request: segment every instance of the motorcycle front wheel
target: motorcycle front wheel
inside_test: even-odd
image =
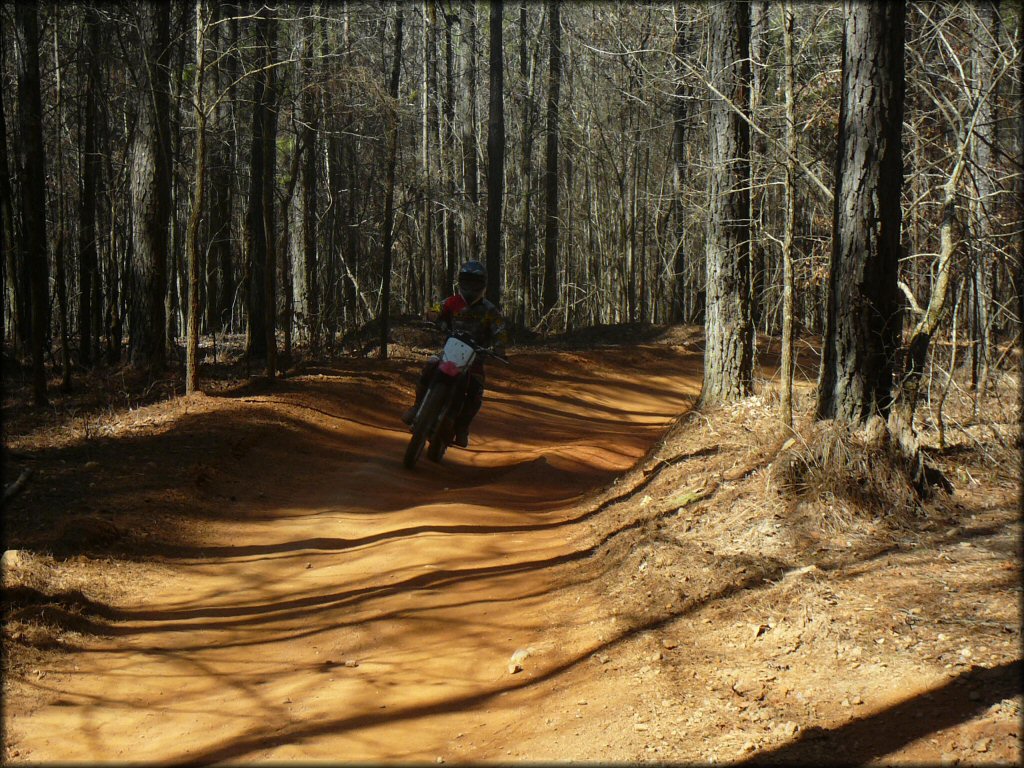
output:
[[[412,435],[405,451],[403,463],[407,469],[413,469],[423,452],[425,444],[434,425],[444,397],[443,388],[434,386],[428,391],[414,421]]]
[[[440,463],[448,446],[447,440],[439,434],[436,434],[434,438],[431,442],[427,452],[428,459],[435,463]]]

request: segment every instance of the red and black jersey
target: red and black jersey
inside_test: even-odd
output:
[[[496,306],[487,299],[482,299],[471,305],[459,294],[454,294],[443,301],[440,306],[435,308],[439,313],[439,321],[451,332],[467,333],[478,345],[501,350],[507,345],[507,334],[504,319]]]

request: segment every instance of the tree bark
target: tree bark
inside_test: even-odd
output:
[[[433,110],[437,97],[436,52],[436,8],[433,0],[422,0],[423,8],[422,50],[423,62],[421,89],[421,170],[423,176],[423,207],[421,264],[422,284],[422,306],[427,307],[432,303],[433,279],[435,266],[434,247],[434,198],[436,191],[434,168],[436,164],[434,142],[434,127]]]
[[[501,230],[504,182],[505,128],[504,112],[503,41],[502,28],[503,0],[493,0],[490,4],[489,33],[490,42],[489,59],[489,84],[490,88],[487,151],[487,236],[486,249],[487,297],[497,305],[501,302],[502,234]]]
[[[19,149],[19,169],[22,209],[21,253],[30,280],[32,379],[33,402],[37,407],[47,405],[46,380],[44,357],[49,331],[48,270],[46,232],[45,154],[43,136],[39,62],[39,35],[36,3],[26,2],[15,3],[16,64],[18,87],[20,134]]]
[[[818,390],[817,416],[821,419],[835,418],[852,423],[862,423],[875,414],[887,416],[891,403],[894,368],[902,327],[902,316],[897,281],[901,247],[902,131],[904,92],[904,36],[905,2],[867,3],[845,0],[841,103],[835,179],[833,249],[829,275],[823,354]]]
[[[167,350],[176,352],[176,339],[185,333],[187,306],[187,268],[184,243],[187,229],[187,216],[181,214],[185,207],[180,204],[185,196],[183,185],[187,183],[184,174],[176,171],[184,165],[179,161],[182,156],[182,96],[186,89],[184,79],[186,46],[183,41],[188,37],[191,20],[193,16],[191,3],[172,4],[172,10],[178,10],[177,26],[168,39],[174,55],[173,68],[169,70],[169,84],[170,102],[168,111],[169,155],[168,167],[170,176],[169,231],[170,235],[167,264],[168,277],[165,296],[165,329]]]
[[[535,106],[529,54],[528,10],[528,4],[524,0],[520,3],[519,16],[520,37],[519,46],[519,71],[523,89],[520,135],[521,150],[519,175],[522,188],[522,216],[520,246],[519,292],[516,298],[515,320],[517,326],[523,327],[527,326],[531,294],[530,285],[533,255],[532,217],[533,145]]]
[[[312,356],[318,355],[320,350],[321,326],[318,273],[318,234],[317,227],[319,202],[317,169],[319,112],[312,84],[314,77],[312,38],[313,26],[311,19],[307,26],[304,48],[304,67],[306,86],[302,96],[304,161],[302,173],[303,197],[303,247],[305,314],[309,332],[309,351]]]
[[[278,71],[276,65],[278,24],[275,18],[269,17],[265,52],[266,96],[266,113],[263,128],[264,158],[261,208],[266,252],[266,262],[263,276],[266,346],[266,359],[265,374],[269,380],[277,376],[277,346],[276,342],[277,316],[276,286],[277,262],[275,201],[279,102]]]
[[[139,5],[138,17],[140,61],[136,74],[139,91],[137,120],[131,150],[132,224],[132,284],[129,313],[129,354],[132,365],[155,371],[163,368],[166,363],[166,311],[167,269],[171,198],[168,73],[170,10],[168,5],[159,3]]]
[[[201,219],[205,202],[206,126],[207,119],[204,89],[206,62],[205,54],[207,18],[204,0],[195,0],[196,46],[196,66],[193,102],[196,121],[195,175],[192,205],[186,237],[186,255],[188,270],[188,306],[186,330],[186,395],[193,394],[199,388],[199,334],[200,312],[199,282],[200,276],[198,239]]]
[[[95,6],[90,5],[85,10],[84,36],[86,41],[85,62],[83,133],[81,183],[79,206],[79,236],[78,247],[79,301],[78,308],[79,364],[89,367],[99,355],[99,333],[98,318],[100,281],[96,223],[97,187],[101,172],[101,164],[97,149],[96,130],[101,115],[98,108],[99,64],[101,54],[100,23],[99,14]]]
[[[31,340],[31,329],[29,292],[25,281],[26,267],[19,253],[18,237],[16,233],[14,208],[15,204],[6,149],[0,154],[0,241],[3,251],[5,283],[3,287],[4,312],[1,319],[6,323],[9,314],[12,322],[16,354],[25,355],[30,354]],[[8,147],[5,111],[6,91],[0,88],[0,147]],[[0,67],[6,60],[6,35],[0,34]],[[5,325],[2,338],[7,338]]]
[[[550,312],[557,302],[559,293],[558,275],[559,205],[559,110],[561,75],[561,39],[560,0],[548,0],[547,8],[549,24],[549,67],[547,101],[546,154],[544,179],[545,201],[545,210],[543,314]]]
[[[444,103],[444,138],[441,144],[448,156],[445,185],[449,202],[456,200],[456,180],[459,174],[458,163],[459,158],[455,150],[455,107],[457,98],[456,93],[455,54],[453,40],[453,26],[458,18],[455,13],[445,14],[445,55],[446,97]],[[445,206],[443,214],[443,225],[445,241],[445,266],[443,291],[448,291],[455,282],[455,277],[459,262],[457,229],[453,206],[450,204]]]
[[[392,102],[393,113],[389,118],[387,141],[388,145],[388,158],[383,229],[383,252],[381,304],[379,317],[380,327],[380,359],[387,359],[390,320],[391,278],[393,259],[393,234],[398,132],[400,117],[398,99],[402,61],[403,15],[400,5],[396,12],[394,52],[388,92]]]
[[[477,48],[478,40],[476,2],[471,2],[467,10],[468,18],[463,54],[467,62],[465,78],[467,82],[465,105],[463,109],[462,136],[464,175],[464,183],[468,212],[464,226],[466,231],[467,251],[467,258],[474,260],[479,259],[479,174],[477,128],[478,119],[477,94],[478,60]]]
[[[56,99],[55,110],[58,138],[56,145],[56,176],[58,183],[56,194],[56,231],[54,247],[55,285],[58,302],[58,315],[60,330],[62,374],[60,388],[61,392],[70,392],[72,388],[68,295],[67,288],[65,247],[66,237],[65,199],[66,195],[64,165],[63,142],[60,138],[64,132],[63,103],[63,82],[61,61],[59,53],[58,32],[55,26],[53,34],[54,68]]]
[[[786,126],[785,132],[786,140],[785,225],[782,249],[783,263],[783,289],[781,355],[780,406],[783,424],[791,429],[793,424],[794,316],[793,251],[796,203],[795,198],[797,138],[795,118],[795,87],[793,38],[794,16],[792,0],[784,0],[783,11],[784,59],[784,79]]]
[[[686,179],[688,171],[687,148],[689,140],[691,117],[690,101],[692,94],[684,76],[684,59],[693,55],[693,33],[691,20],[683,18],[684,5],[677,1],[674,5],[673,76],[675,81],[672,114],[673,124],[672,145],[675,228],[675,250],[672,263],[673,287],[670,320],[674,322],[693,321],[695,316],[689,299],[688,275],[689,270],[686,237],[686,223],[688,211],[684,197]]]
[[[766,262],[763,231],[765,221],[764,208],[767,180],[765,171],[767,164],[768,138],[763,132],[754,131],[751,140],[751,192],[750,196],[751,278],[751,321],[755,331],[762,326],[764,298]],[[751,60],[750,117],[755,124],[761,123],[761,106],[766,90],[765,80],[769,18],[769,0],[751,0]]]
[[[982,98],[996,72],[999,54],[997,42],[1000,28],[1000,0],[978,0],[972,5],[978,16],[971,56],[973,97],[978,100],[980,110],[970,148],[974,184],[972,206],[972,217],[975,236],[971,239],[976,306],[975,343],[972,349],[973,359],[972,370],[976,372],[975,414],[987,388],[991,356],[995,295],[992,276],[996,268],[997,254],[994,244],[999,236],[997,211],[999,187],[996,158],[999,154],[998,117],[998,103],[994,95],[990,98]]]
[[[221,40],[222,60],[216,67],[218,100],[211,114],[214,124],[213,134],[218,138],[211,146],[209,165],[210,207],[210,270],[216,274],[216,292],[208,292],[208,320],[211,327],[218,326],[226,330],[231,329],[233,304],[237,287],[234,256],[235,250],[235,186],[232,173],[237,157],[237,144],[233,116],[236,108],[239,71],[238,28],[237,9],[234,3],[218,3],[220,22],[217,38]]]
[[[750,394],[753,386],[753,333],[750,314],[750,224],[749,219],[750,145],[748,124],[724,98],[713,98],[711,106],[709,131],[710,141],[710,209],[707,236],[707,293],[705,369],[701,404],[735,401]],[[747,110],[750,74],[749,55],[749,2],[717,2],[711,6],[711,77],[715,88],[737,107]]]
[[[246,355],[250,360],[265,359],[269,356],[268,340],[270,335],[268,316],[272,316],[273,308],[267,306],[268,272],[273,272],[273,262],[269,256],[271,245],[268,236],[267,208],[265,204],[268,169],[270,165],[268,136],[272,119],[270,69],[272,62],[271,45],[272,23],[265,6],[257,14],[257,39],[260,52],[260,71],[255,75],[249,165],[250,185],[247,206],[246,229],[246,244],[248,309]]]

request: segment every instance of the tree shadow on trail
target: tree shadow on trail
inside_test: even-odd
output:
[[[772,750],[754,755],[738,765],[779,764],[791,765],[798,764],[818,765],[841,764],[859,765],[886,756],[930,734],[968,721],[980,715],[992,705],[1023,692],[1022,676],[1024,661],[1018,659],[992,668],[975,667],[944,684],[925,693],[907,699],[878,713],[829,729],[815,727],[807,730],[796,740]]]

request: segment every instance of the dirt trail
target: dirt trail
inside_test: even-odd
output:
[[[424,460],[414,473],[400,466],[407,433],[396,420],[410,393],[414,364],[358,365],[285,382],[280,388],[182,400],[157,437],[180,462],[174,468],[145,464],[133,474],[128,456],[123,473],[108,485],[109,504],[158,500],[193,511],[195,540],[153,544],[156,562],[126,570],[134,580],[102,629],[31,686],[9,699],[8,738],[21,759],[36,761],[212,761],[287,760],[403,761],[504,758],[512,744],[533,741],[546,730],[542,702],[555,694],[595,713],[619,702],[586,700],[586,689],[559,693],[567,675],[601,649],[614,628],[581,566],[592,548],[584,521],[612,480],[646,452],[699,390],[699,356],[655,346],[630,349],[520,354],[511,369],[491,368],[488,401],[475,426],[470,451],[451,450],[441,467]],[[561,754],[531,753],[531,759],[608,756],[603,744]],[[174,488],[175,475],[192,483],[185,497]],[[510,673],[510,659],[517,650],[522,671]]]

